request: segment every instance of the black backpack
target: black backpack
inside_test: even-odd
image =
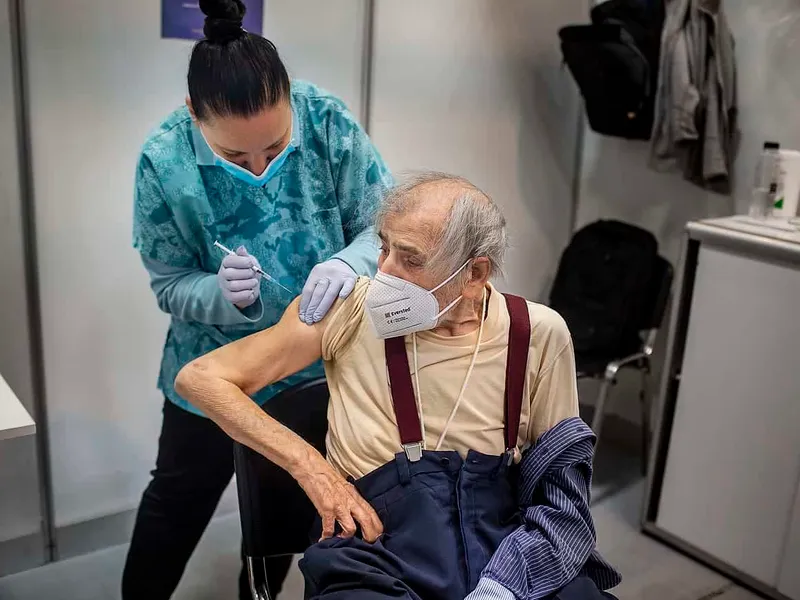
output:
[[[650,232],[626,223],[610,220],[601,220],[587,226],[577,232],[562,255],[550,298],[550,306],[561,314],[570,329],[576,354],[587,357],[621,357],[634,351],[640,346],[639,329],[647,317],[644,313],[658,258],[657,240]]]
[[[663,0],[608,0],[591,9],[591,25],[572,25],[562,28],[559,32],[564,60],[574,77],[583,97],[590,127],[598,133],[632,139],[650,139],[653,125],[661,40],[664,17]]]

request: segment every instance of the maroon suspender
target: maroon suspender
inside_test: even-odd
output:
[[[521,413],[526,379],[531,330],[530,318],[526,300],[518,296],[504,294],[510,317],[505,387],[505,425],[506,447],[507,451],[513,450],[517,445]]]
[[[400,337],[385,339],[385,349],[390,389],[402,445],[409,459],[413,461],[420,459],[422,454],[423,439],[421,427],[405,345],[405,338]]]
[[[516,448],[526,378],[531,327],[527,304],[524,298],[504,293],[510,318],[505,384],[505,437],[506,451]],[[402,444],[410,461],[420,460],[422,453],[422,433],[406,350],[404,337],[385,339],[385,349],[390,389]]]

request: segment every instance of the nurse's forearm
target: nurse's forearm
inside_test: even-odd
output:
[[[193,269],[176,268],[142,257],[143,262],[150,276],[151,284],[161,310],[182,320],[211,325],[233,325],[258,321],[263,314],[263,306],[260,299],[242,312],[224,298],[218,284],[216,275]]]
[[[372,227],[369,227],[356,236],[348,246],[332,256],[348,264],[356,274],[363,276],[374,277],[377,270],[377,262],[379,250],[378,239]]]

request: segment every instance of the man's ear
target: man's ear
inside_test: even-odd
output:
[[[489,259],[485,257],[478,257],[472,261],[471,270],[471,280],[475,281],[482,286],[488,281],[491,273],[491,267]]]
[[[481,296],[484,288],[491,274],[491,265],[487,257],[480,257],[473,260],[469,270],[469,281],[466,287],[470,290],[469,294],[477,298]]]

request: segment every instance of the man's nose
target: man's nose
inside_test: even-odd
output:
[[[390,275],[397,277],[402,277],[402,274],[398,266],[397,260],[390,254],[389,256],[385,257],[380,257],[378,266],[381,272]]]

